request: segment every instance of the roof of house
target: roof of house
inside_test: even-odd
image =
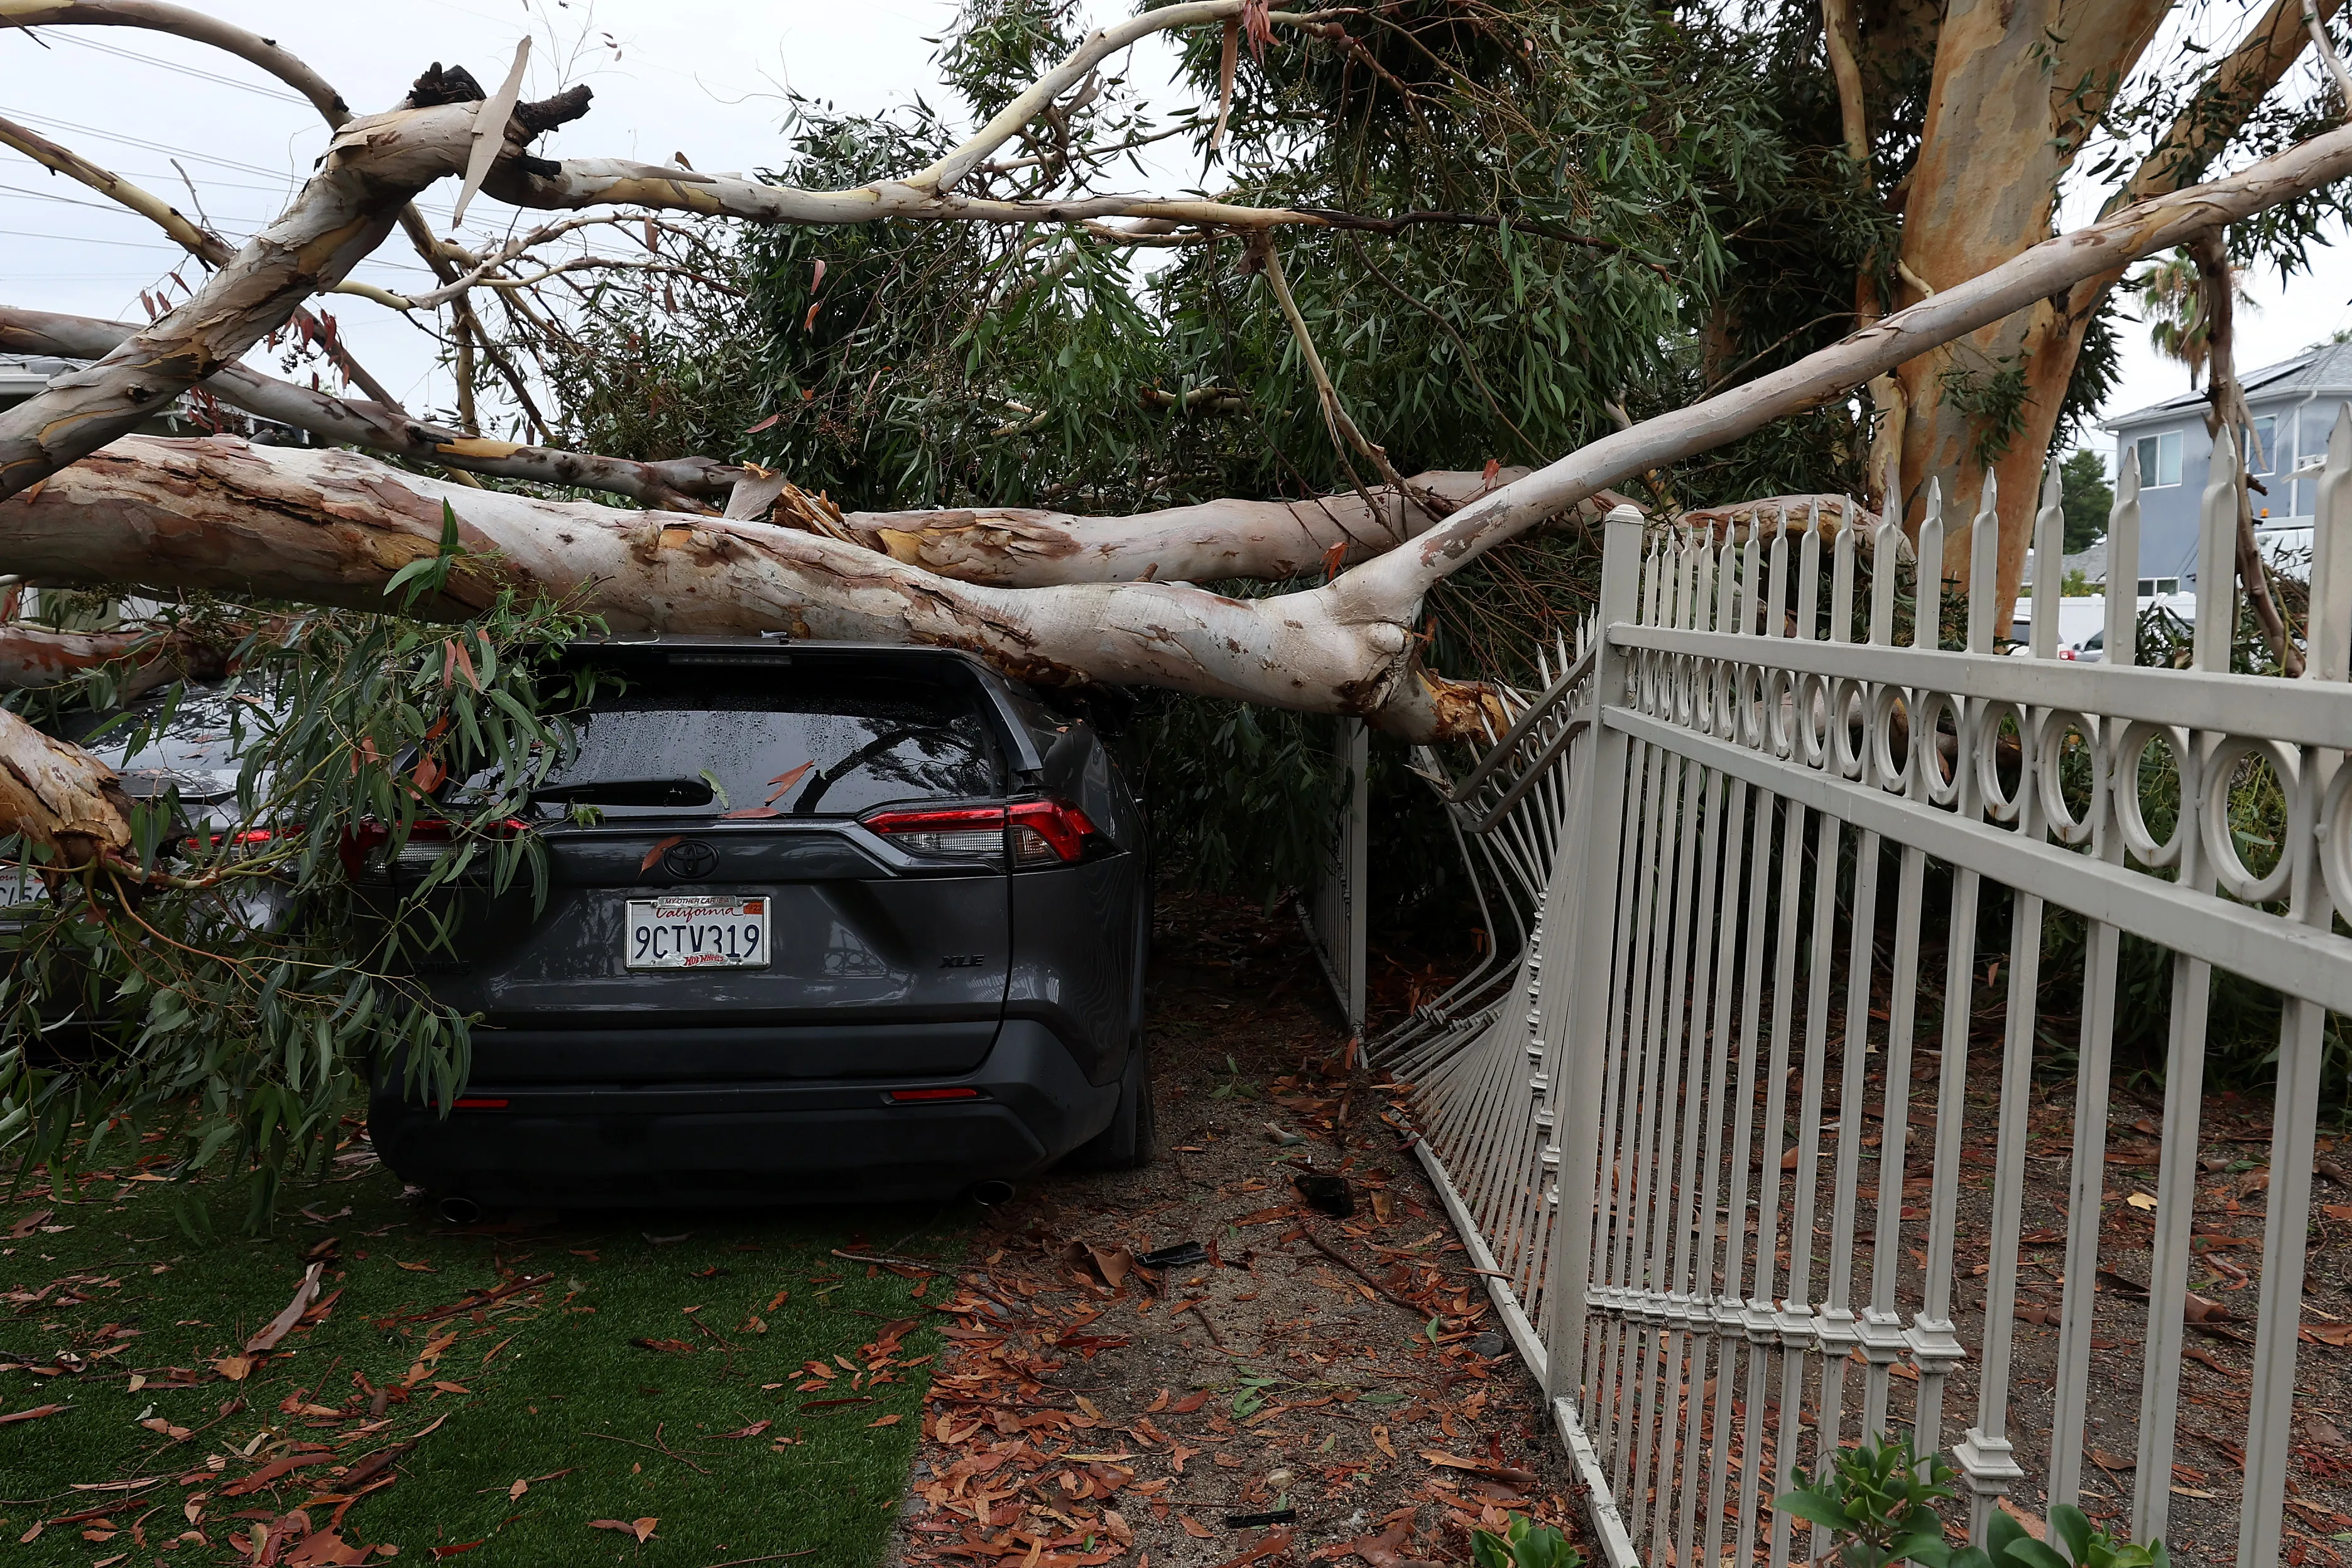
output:
[[[2319,344],[2292,358],[2241,374],[2241,384],[2251,405],[2315,393],[2337,393],[2352,395],[2352,342]],[[2209,403],[2203,391],[2195,391],[2104,420],[2103,426],[2111,431],[2131,426],[2175,416],[2191,410],[2202,410]]]

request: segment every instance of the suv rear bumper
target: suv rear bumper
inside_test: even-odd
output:
[[[439,1110],[402,1099],[397,1085],[378,1085],[371,1100],[370,1131],[378,1153],[405,1182],[483,1201],[579,1205],[820,1203],[848,1200],[895,1201],[948,1196],[982,1179],[1015,1180],[1033,1174],[1101,1131],[1115,1112],[1119,1084],[1090,1085],[1067,1048],[1041,1024],[1008,1019],[983,1061],[956,1077],[812,1082],[807,1079],[620,1085],[472,1082],[459,1100],[505,1100],[501,1109]],[[893,1102],[890,1094],[933,1088],[971,1088],[973,1099]]]

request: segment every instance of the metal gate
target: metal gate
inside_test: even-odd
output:
[[[1429,1167],[1527,1360],[1545,1382],[1610,1563],[1783,1564],[1828,1546],[1769,1505],[1799,1468],[1863,1434],[1898,1430],[1952,1457],[1977,1541],[1999,1500],[2078,1503],[2134,1538],[2235,1525],[2237,1563],[2266,1568],[2280,1556],[2326,1016],[2351,1009],[2352,800],[2352,413],[2333,432],[2317,491],[2306,679],[2230,674],[2236,485],[2224,436],[2205,497],[2198,619],[2188,668],[2135,666],[2138,479],[2127,458],[2109,531],[2105,663],[2055,658],[2057,572],[2036,572],[2030,648],[1996,652],[1992,488],[1973,524],[1964,651],[1940,647],[1944,520],[1931,488],[1914,587],[1892,524],[1869,540],[1798,510],[1726,541],[1649,532],[1630,508],[1610,516],[1598,615],[1539,692],[1507,696],[1512,727],[1458,780],[1423,753],[1492,900],[1525,919],[1526,945],[1373,1046],[1373,1061],[1406,1085]],[[2267,987],[2284,1000],[2257,1279],[2250,1378],[2230,1411],[2244,1468],[2176,1487],[2208,1001],[2216,967]],[[2163,949],[2171,995],[2161,1128],[2125,1151],[2153,1163],[2153,1192],[2110,1156],[2110,1125],[2138,1115],[2111,1091],[2119,948],[2128,937]],[[2073,1113],[2032,1115],[2036,1058],[2075,1057]],[[2053,468],[2036,525],[2037,560],[2055,565],[2063,531]],[[2043,973],[2050,941],[2079,930],[2079,957]],[[2079,1026],[2049,1027],[2058,998],[2079,996]],[[2272,835],[2248,834],[2244,814],[2268,796]],[[2094,1374],[2122,1395],[2092,1406]]]

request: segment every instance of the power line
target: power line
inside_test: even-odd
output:
[[[0,196],[43,201],[143,219],[143,216],[126,206],[108,202],[85,200],[0,183]],[[274,218],[257,221],[241,218],[227,218],[219,220],[238,226],[263,226]]]
[[[46,41],[52,38],[185,76],[309,109],[313,107],[308,100],[294,94],[174,62],[63,31],[40,36]]]
[[[170,157],[182,157],[268,178],[283,180],[295,178],[287,173],[212,156],[79,124],[58,118],[0,106],[0,113],[37,123],[42,123],[101,140],[137,147]]]

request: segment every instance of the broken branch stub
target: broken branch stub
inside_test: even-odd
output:
[[[131,845],[131,815],[133,805],[110,767],[86,752],[41,733],[14,712],[0,709],[0,832],[15,833],[54,852],[57,864],[71,869],[122,856]]]

